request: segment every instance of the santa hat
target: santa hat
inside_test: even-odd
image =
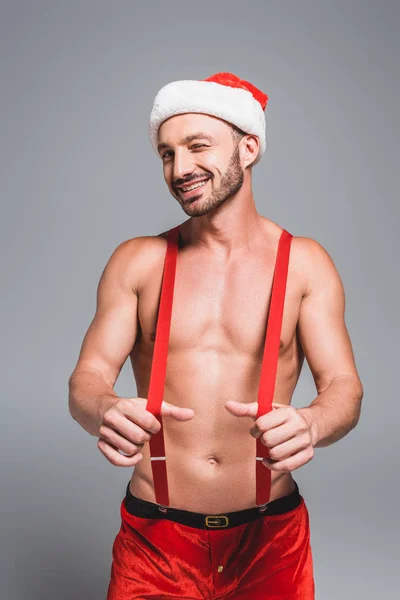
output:
[[[153,148],[157,153],[158,130],[163,122],[174,115],[188,113],[204,113],[220,118],[235,125],[246,133],[258,136],[260,143],[259,152],[253,164],[258,163],[266,149],[265,130],[266,123],[264,113],[268,99],[267,95],[248,82],[231,73],[222,72],[213,75],[204,80],[184,80],[171,82],[160,89],[155,98],[149,121],[149,136]]]

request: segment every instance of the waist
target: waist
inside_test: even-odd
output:
[[[228,461],[216,453],[217,460],[213,465],[205,452],[198,453],[194,451],[177,452],[173,443],[168,446],[168,457],[167,464],[170,505],[174,507],[202,513],[212,514],[237,511],[255,506],[254,500],[256,484],[255,480],[254,455],[249,451],[240,458],[231,456]],[[145,456],[135,467],[131,481],[130,492],[139,498],[155,503],[156,499],[150,458],[145,450]],[[271,488],[270,497],[271,501],[288,494],[294,490],[293,476],[290,472],[285,473],[271,472]]]
[[[204,529],[225,529],[234,527],[254,520],[263,516],[268,516],[284,514],[296,509],[303,501],[297,482],[293,480],[295,488],[290,494],[283,496],[269,502],[262,507],[257,507],[219,514],[208,514],[184,510],[171,507],[162,507],[156,503],[141,499],[132,494],[128,484],[124,501],[125,509],[133,516],[149,519],[164,519],[172,521],[195,528]]]

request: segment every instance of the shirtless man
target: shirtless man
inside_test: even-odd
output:
[[[363,392],[344,319],[345,299],[341,279],[328,253],[316,240],[288,235],[291,241],[282,319],[276,346],[277,373],[270,410],[257,418],[259,389],[267,322],[279,317],[268,314],[279,245],[284,229],[257,212],[252,191],[252,168],[265,152],[265,94],[233,74],[220,73],[206,80],[175,82],[159,90],[150,118],[149,136],[162,161],[164,178],[169,190],[189,218],[180,225],[168,348],[168,361],[159,418],[147,406],[169,232],[127,240],[117,247],[104,269],[98,288],[97,311],[84,339],[77,365],[69,380],[69,406],[72,417],[97,440],[99,450],[112,465],[135,467],[121,506],[121,528],[114,542],[108,600],[144,598],[314,599],[314,585],[308,510],[291,473],[314,458],[314,448],[328,446],[346,435],[359,421]],[[150,441],[163,431],[165,446],[166,466],[169,503],[158,502],[152,469],[160,458],[150,453]],[[289,405],[306,356],[318,393],[309,406],[297,409]],[[113,388],[128,355],[132,364],[139,397],[119,398]],[[268,504],[256,503],[255,453],[257,440],[267,451],[262,461]],[[185,192],[183,188],[200,183],[204,185]],[[156,367],[159,378],[163,367],[161,358]],[[267,363],[266,376],[274,367]]]

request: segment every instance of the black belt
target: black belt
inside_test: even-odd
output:
[[[125,499],[125,506],[127,511],[134,516],[153,519],[165,519],[196,528],[203,529],[228,529],[254,520],[262,516],[283,514],[294,509],[301,504],[302,497],[300,494],[298,484],[293,479],[295,486],[295,490],[289,494],[281,497],[269,502],[261,508],[257,507],[221,514],[206,514],[168,507],[161,507],[158,504],[141,499],[133,495],[130,491],[128,482]]]

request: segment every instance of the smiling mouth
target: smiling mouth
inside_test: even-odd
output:
[[[206,185],[210,178],[207,179],[191,185],[189,183],[186,187],[177,188],[180,195],[186,199],[187,198],[191,198],[198,195],[198,190],[201,190]]]
[[[181,191],[185,192],[192,191],[192,190],[205,185],[206,182],[207,184],[208,179],[206,179],[198,182],[192,185],[187,186],[179,188],[181,189]]]

